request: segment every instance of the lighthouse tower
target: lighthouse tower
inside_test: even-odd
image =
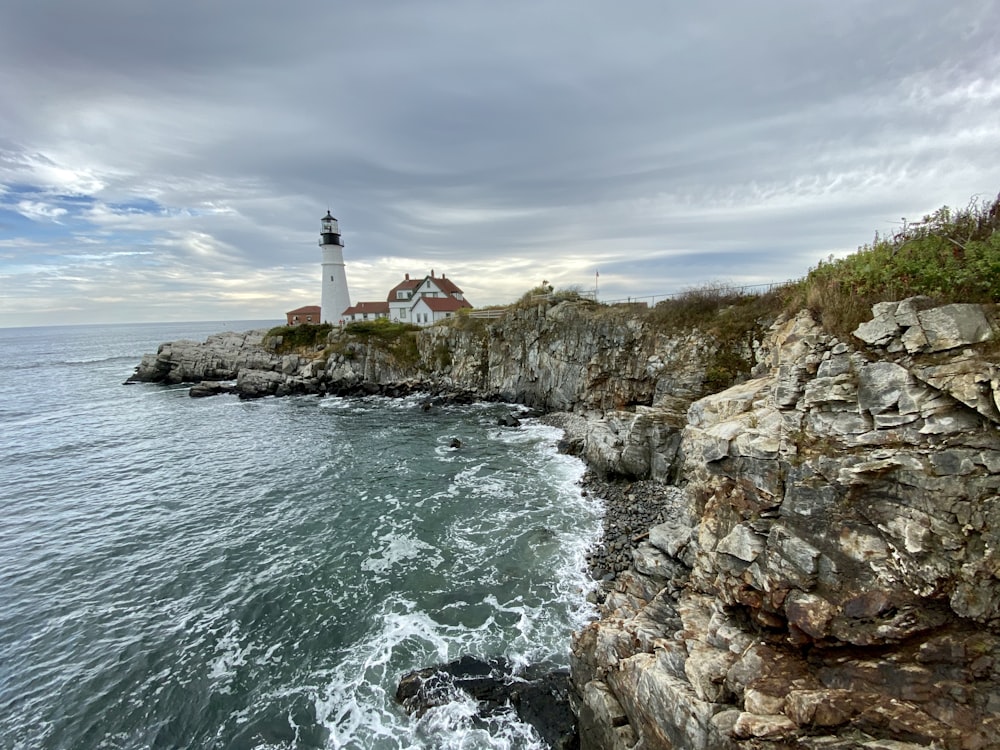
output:
[[[319,245],[322,249],[322,272],[321,317],[323,322],[337,323],[341,320],[343,311],[351,306],[343,256],[343,244],[339,231],[338,223],[328,210],[322,221],[322,228]]]

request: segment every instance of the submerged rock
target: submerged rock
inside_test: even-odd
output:
[[[502,659],[485,660],[464,655],[460,660],[403,675],[397,688],[396,699],[408,713],[420,716],[430,709],[454,701],[457,690],[466,693],[479,703],[479,716],[483,718],[513,708],[521,720],[531,725],[552,749],[571,750],[578,747],[575,717],[569,705],[569,673],[565,669],[541,673],[531,668],[524,673],[515,675],[510,664]]]
[[[508,413],[498,418],[497,426],[514,427],[518,427],[521,423],[519,419],[513,414]]]
[[[198,398],[224,394],[231,394],[236,392],[235,385],[230,382],[216,381],[202,381],[189,389],[189,396],[193,398]]]

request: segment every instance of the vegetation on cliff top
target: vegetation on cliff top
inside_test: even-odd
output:
[[[999,198],[989,202],[974,198],[966,208],[956,210],[945,206],[918,222],[904,221],[902,228],[890,236],[875,236],[874,240],[847,257],[822,262],[794,287],[788,299],[789,307],[808,308],[817,314],[826,328],[843,337],[870,318],[871,306],[877,302],[898,300],[917,295],[927,295],[940,304],[955,302],[992,303],[1000,297],[1000,202]]]
[[[325,345],[328,336],[332,329],[332,325],[328,323],[308,324],[278,326],[270,329],[266,334],[265,341],[269,340],[275,342],[273,349],[277,354],[304,353],[315,351],[317,347]]]
[[[849,256],[823,261],[799,281],[759,294],[728,287],[693,289],[657,304],[649,313],[650,322],[665,330],[701,329],[727,339],[761,319],[809,308],[828,330],[844,338],[871,316],[871,306],[879,302],[893,301],[924,294],[940,305],[953,302],[994,303],[1000,296],[1000,197],[990,202],[974,200],[965,208],[956,210],[945,206],[917,222],[907,222],[891,236],[878,236]]]
[[[421,327],[408,323],[392,322],[387,318],[378,318],[371,321],[359,321],[348,323],[343,330],[348,337],[368,343],[389,353],[402,365],[414,365],[420,358],[415,336]]]
[[[719,347],[707,369],[707,386],[722,387],[749,373],[752,342],[781,314],[793,315],[802,309],[809,308],[826,329],[846,340],[859,325],[870,318],[873,304],[920,295],[931,297],[938,305],[954,302],[992,303],[1000,299],[1000,197],[990,203],[974,199],[966,208],[955,210],[945,206],[918,222],[907,222],[891,236],[879,236],[847,257],[823,261],[800,280],[759,294],[726,285],[693,289],[657,304],[647,314],[647,320],[659,330],[673,332],[698,329],[714,337]]]
[[[387,318],[378,318],[371,321],[357,321],[346,324],[343,330],[347,334],[363,339],[380,341],[384,343],[391,343],[406,335],[420,330],[419,326],[407,323],[392,322]]]

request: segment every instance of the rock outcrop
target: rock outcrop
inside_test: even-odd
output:
[[[482,399],[520,403],[546,411],[566,410],[607,416],[593,427],[604,435],[609,448],[591,455],[602,471],[639,476],[649,473],[651,452],[666,448],[662,429],[666,405],[673,404],[669,419],[675,428],[681,426],[687,403],[706,392],[705,369],[719,345],[709,336],[697,333],[674,334],[655,330],[644,319],[629,312],[582,301],[562,301],[513,309],[499,322],[471,321],[469,326],[435,326],[410,335],[409,347],[356,338],[335,329],[319,351],[279,354],[277,343],[263,331],[217,334],[202,344],[185,340],[163,344],[157,353],[145,355],[129,382],[177,383],[236,380],[235,391],[243,398],[300,393],[329,393],[342,395],[430,393],[472,393]],[[655,414],[635,413],[636,406],[659,406]],[[629,444],[618,445],[618,433],[628,434]],[[656,466],[652,475],[659,476],[663,467]],[[638,418],[643,429],[632,424]]]
[[[933,307],[920,299],[876,306],[874,319],[856,333],[869,346],[856,348],[825,333],[806,312],[773,328],[767,374],[692,403],[681,435],[679,474],[687,497],[686,513],[655,528],[602,606],[603,618],[584,629],[574,640],[573,675],[581,701],[583,748],[987,748],[1000,746],[1000,442],[996,367],[975,346],[996,336],[994,324],[979,305]]]
[[[479,710],[472,721],[489,730],[491,717],[514,711],[520,720],[533,726],[538,735],[554,750],[570,750],[579,746],[575,718],[571,710],[569,696],[570,691],[569,674],[564,670],[546,671],[530,668],[524,673],[516,674],[512,665],[501,659],[484,660],[466,656],[455,661],[409,673],[402,677],[397,688],[396,699],[407,713],[419,716],[436,707],[450,703],[464,693],[476,701]]]
[[[227,332],[211,335],[204,343],[182,340],[162,344],[156,354],[146,354],[128,382],[151,382],[175,384],[211,381],[235,380],[241,371],[252,370],[273,370],[276,364],[274,355],[265,350],[262,345],[266,330],[252,330],[244,333]]]

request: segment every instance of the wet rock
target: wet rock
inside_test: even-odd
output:
[[[229,394],[237,392],[233,383],[224,382],[202,381],[189,389],[189,396],[193,398],[199,398],[212,396],[222,394]]]
[[[479,659],[468,655],[458,660],[407,674],[401,679],[396,692],[396,699],[408,713],[420,716],[431,708],[453,701],[457,690],[466,693],[479,703],[479,717],[486,717],[513,707],[521,720],[533,726],[549,747],[559,750],[571,750],[578,747],[576,720],[569,703],[569,674],[566,670],[544,671],[533,667],[520,674],[515,675],[510,664],[502,659]]]

